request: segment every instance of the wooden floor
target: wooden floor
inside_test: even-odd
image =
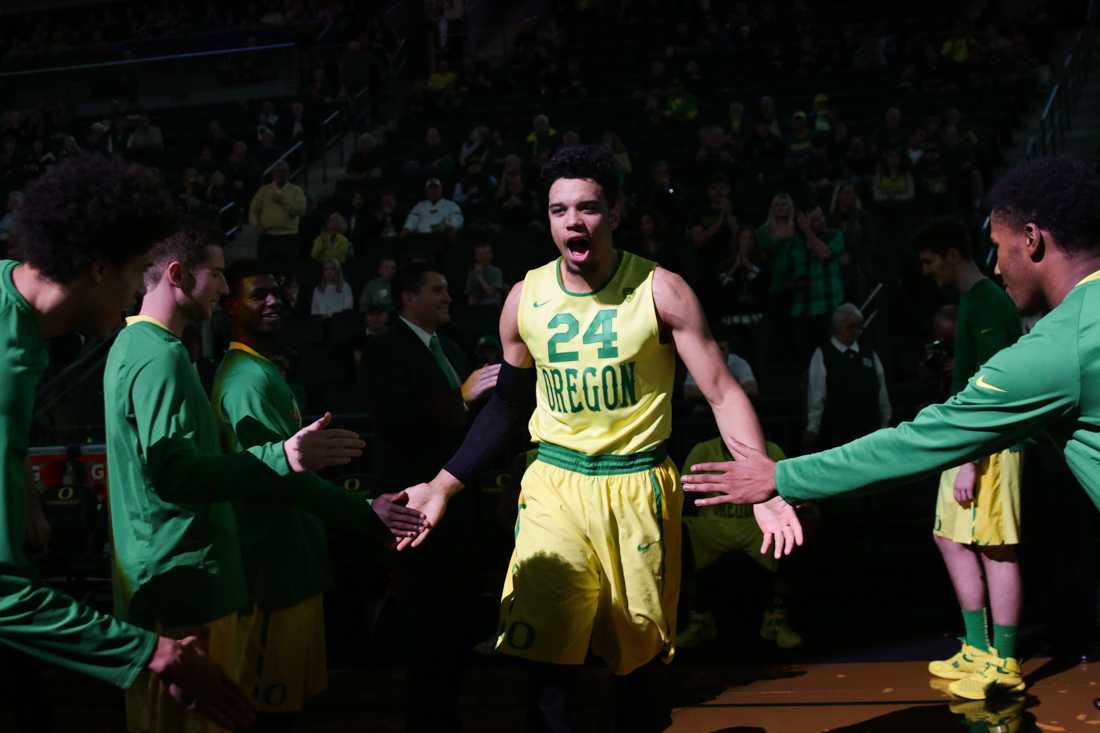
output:
[[[962,733],[1048,733],[1066,731],[1100,731],[1100,711],[1093,707],[1093,698],[1100,695],[1100,663],[1058,667],[1048,660],[1034,659],[1023,666],[1030,685],[1026,695],[992,704],[965,702],[953,699],[927,675],[924,662],[862,662],[795,665],[748,669],[672,665],[667,672],[678,704],[671,710],[671,733]],[[370,670],[333,670],[329,690],[317,700],[303,719],[300,730],[310,733],[342,733],[349,731],[400,733],[406,679],[402,671],[377,668]],[[523,731],[525,676],[521,668],[508,663],[468,669],[461,698],[465,733]],[[47,692],[56,731],[124,732],[120,693],[62,672],[47,674]],[[586,669],[580,709],[581,731],[607,731],[607,675],[597,669]],[[0,713],[0,731],[18,730]]]

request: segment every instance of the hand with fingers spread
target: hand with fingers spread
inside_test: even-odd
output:
[[[477,401],[480,397],[493,389],[496,385],[501,368],[500,364],[490,364],[473,371],[461,386],[462,398],[468,404]]]
[[[397,540],[407,538],[411,540],[416,538],[421,532],[425,532],[430,526],[424,514],[416,509],[407,506],[409,498],[407,491],[379,495],[372,503],[372,509]]]
[[[199,714],[220,726],[232,730],[251,727],[255,719],[255,710],[245,694],[228,677],[220,668],[208,659],[201,647],[197,638],[192,636],[178,641],[164,637],[159,639],[148,669],[159,677],[173,699],[182,706]]]
[[[691,466],[692,473],[682,477],[685,492],[719,494],[714,496],[695,499],[696,506],[709,506],[721,504],[758,504],[769,500],[777,495],[775,476],[777,464],[763,452],[731,438],[727,438],[726,442],[734,457],[735,461],[703,463]]]
[[[399,551],[411,547],[415,548],[420,546],[427,538],[431,530],[438,525],[446,509],[450,494],[429,483],[423,483],[409,488],[402,492],[408,496],[408,507],[422,512],[426,519],[428,526],[422,530],[414,537],[404,537],[398,541],[397,547]]]
[[[347,430],[327,428],[333,416],[326,412],[322,417],[299,431],[284,442],[284,451],[291,470],[297,473],[317,470],[332,466],[344,465],[361,456],[365,443],[357,433]]]
[[[794,508],[778,495],[767,501],[753,506],[754,517],[763,534],[763,541],[760,554],[766,554],[774,543],[774,558],[779,559],[783,556],[791,554],[795,547],[803,544],[803,533],[801,523]]]

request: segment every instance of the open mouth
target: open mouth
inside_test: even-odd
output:
[[[566,241],[566,248],[569,253],[571,259],[575,261],[582,261],[588,258],[591,251],[591,242],[590,238],[582,236],[572,237]]]

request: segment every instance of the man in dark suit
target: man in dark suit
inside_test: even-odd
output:
[[[376,432],[376,459],[378,488],[410,486],[428,480],[460,445],[468,426],[468,408],[495,386],[500,365],[487,365],[467,375],[464,355],[453,342],[438,331],[449,322],[451,297],[445,277],[426,263],[414,262],[401,269],[393,279],[393,300],[398,312],[385,336],[381,336],[367,369],[368,400]],[[462,650],[465,616],[476,588],[464,579],[472,576],[467,542],[462,541],[472,527],[476,497],[461,511],[468,521],[449,521],[436,530],[440,533],[422,548],[428,552],[404,555],[406,616],[418,642],[410,658],[410,697],[407,715],[408,731],[457,731],[459,660]]]

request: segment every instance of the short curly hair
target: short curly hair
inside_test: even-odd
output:
[[[211,246],[224,247],[225,241],[224,233],[214,225],[201,219],[188,219],[182,222],[174,232],[157,242],[152,249],[152,262],[143,275],[147,289],[152,289],[160,282],[171,262],[179,262],[188,268],[196,266],[204,260],[207,254],[207,248]]]
[[[580,145],[562,147],[543,165],[541,173],[547,192],[557,179],[591,179],[600,185],[609,207],[618,204],[620,189],[619,166],[610,149],[602,145]]]
[[[118,265],[146,252],[173,231],[176,219],[175,205],[156,172],[144,167],[96,155],[81,155],[62,160],[29,185],[13,231],[13,249],[15,256],[39,271],[45,278],[60,284],[70,283],[79,277],[93,261],[104,259]]]
[[[1059,247],[1069,253],[1100,251],[1100,177],[1089,164],[1082,161],[1061,157],[1041,157],[1008,171],[994,187],[990,195],[990,207],[993,215],[1016,227],[1032,222],[1051,233]]]

